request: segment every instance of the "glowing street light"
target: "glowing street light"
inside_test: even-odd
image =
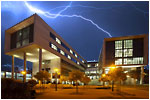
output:
[[[113,65],[109,68],[112,70],[116,69],[116,66]],[[114,80],[112,80],[112,91],[114,91]]]
[[[21,73],[23,76],[23,82],[25,82],[25,79],[26,71],[21,71]]]
[[[55,87],[55,91],[57,91],[57,76],[59,69],[57,68],[54,69],[55,73],[55,85],[56,83]]]
[[[26,71],[21,71],[21,74],[24,75],[26,74]]]
[[[105,77],[106,75],[107,74],[102,74],[102,77]]]
[[[112,70],[113,70],[117,67],[113,65],[109,68]]]
[[[59,69],[57,68],[56,68],[53,70],[57,73]]]

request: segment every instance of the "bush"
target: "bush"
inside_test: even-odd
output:
[[[2,78],[1,81],[1,93],[2,91],[1,98],[4,99],[26,99],[33,98],[31,96],[31,92],[28,85],[27,84],[20,81],[7,78]]]
[[[28,81],[28,85],[29,85],[31,89],[37,84],[36,80],[31,79],[31,80]]]

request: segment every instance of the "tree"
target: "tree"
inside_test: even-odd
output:
[[[60,76],[60,81],[66,83],[65,81],[68,81],[68,77],[63,75]]]
[[[92,80],[90,78],[85,75],[85,76],[82,77],[81,82],[85,83],[83,84],[86,85]]]
[[[112,80],[112,92],[113,90],[113,85],[115,82],[119,82],[119,83],[121,87],[121,82],[126,80],[127,79],[126,75],[127,74],[123,72],[122,68],[113,68],[115,69],[111,69],[108,74],[110,76],[110,80]]]
[[[134,85],[136,85],[136,79],[140,78],[140,70],[132,70],[129,72],[128,73],[131,78],[134,78]]]
[[[28,84],[31,88],[32,90],[33,88],[37,83],[36,80],[31,79],[31,80],[28,81]]]
[[[102,81],[103,83],[103,86],[105,86],[104,82],[105,84],[105,82],[109,82],[110,80],[109,75],[108,74],[104,75],[106,74],[102,74],[102,77],[98,79],[100,80],[98,81]]]
[[[74,81],[76,85],[76,93],[78,93],[78,83],[79,85],[78,81],[82,81],[83,76],[84,78],[84,73],[78,70],[74,70],[71,72],[69,72],[69,81],[72,81],[70,82]]]
[[[51,77],[50,73],[49,73],[46,71],[39,71],[41,72],[37,72],[36,75],[33,76],[38,80],[41,81],[42,85],[44,81],[46,81],[50,80],[50,75]]]

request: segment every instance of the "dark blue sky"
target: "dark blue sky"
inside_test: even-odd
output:
[[[73,1],[71,5],[71,6],[64,10],[63,10],[66,6],[70,4],[70,2],[69,1],[63,2],[58,2],[60,1],[54,2],[50,1],[42,2],[27,2],[32,8],[32,9],[25,5],[25,2],[20,2],[12,1],[14,2],[6,1],[2,1],[1,4],[1,25],[2,51],[2,65],[7,64],[11,64],[11,57],[4,55],[4,32],[5,30],[19,22],[35,13],[39,13],[37,14],[42,17],[47,24],[48,24],[67,42],[83,57],[87,60],[98,60],[99,55],[101,47],[102,47],[103,39],[105,38],[109,38],[109,36],[105,31],[109,33],[114,37],[130,35],[145,34],[149,33],[149,15],[148,11],[149,7],[149,2],[139,2],[141,1],[135,2],[110,2],[104,1],[106,2],[98,1],[94,2],[84,1],[85,2]],[[40,12],[48,12],[52,14],[56,14],[60,12],[62,10],[64,11],[59,15],[66,15],[64,16],[59,16],[58,14],[57,18],[50,18],[53,17],[46,14],[46,16],[42,13]],[[22,66],[23,62],[17,59],[16,64],[17,65]],[[80,17],[68,17],[66,16],[70,16],[73,15],[82,16],[83,18]],[[97,24],[101,29],[97,28],[94,24]],[[84,21],[83,17],[84,18],[89,19]],[[89,22],[90,19],[93,23]]]

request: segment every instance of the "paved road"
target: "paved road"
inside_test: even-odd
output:
[[[148,99],[149,97],[149,92],[148,90],[144,90],[136,88],[132,88],[122,87],[121,89],[121,93],[120,91],[118,92],[116,91],[112,92],[111,89],[79,89],[79,94],[74,93],[77,91],[74,89],[58,89],[58,91],[54,91],[56,90],[53,88],[46,89],[40,93],[39,93],[38,89],[37,91],[36,98],[39,99],[116,99],[114,98],[119,99]]]

